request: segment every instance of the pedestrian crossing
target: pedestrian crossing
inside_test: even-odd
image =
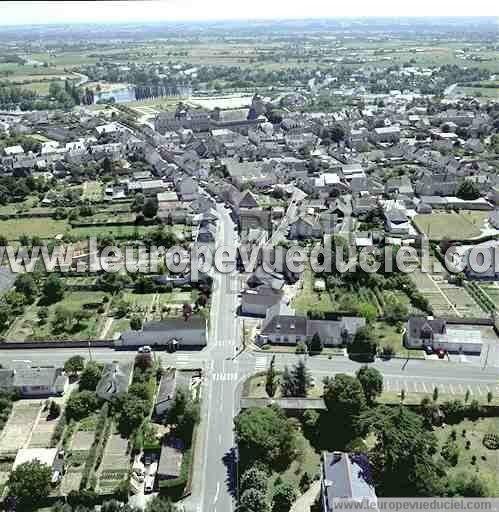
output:
[[[255,368],[256,372],[260,372],[265,370],[268,368],[269,362],[267,358],[261,356],[257,356],[256,359],[255,364]]]
[[[175,360],[175,364],[177,368],[186,368],[193,367],[194,362],[191,354],[177,354]]]
[[[234,341],[230,339],[220,339],[222,340],[217,340],[212,344],[216,347],[224,347],[231,346],[235,345]]]
[[[211,378],[215,381],[224,381],[224,382],[237,380],[238,375],[237,372],[223,372],[219,373],[214,373]]]
[[[489,392],[499,393],[499,385],[495,386],[491,384],[479,383],[470,385],[459,383],[438,383],[425,381],[406,379],[389,378],[385,377],[383,384],[385,391],[399,392],[403,390],[406,392],[425,393],[431,395],[437,387],[439,395],[455,395],[464,396],[468,393],[471,398],[481,398],[486,397]]]

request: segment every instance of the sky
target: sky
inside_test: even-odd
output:
[[[301,18],[311,18],[353,16],[499,16],[499,2],[495,0],[475,0],[471,2],[462,0],[358,0],[354,2],[329,0],[162,0],[100,1],[96,2],[76,1],[4,1],[0,2],[0,25],[67,23],[92,22],[135,22],[158,21],[197,20]]]

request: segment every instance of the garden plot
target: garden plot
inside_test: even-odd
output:
[[[73,436],[71,441],[70,448],[69,466],[66,471],[61,487],[62,494],[66,494],[73,490],[78,490],[82,479],[83,474],[82,471],[95,437],[95,432],[90,430],[78,430]]]
[[[456,314],[446,297],[440,289],[437,283],[426,273],[422,272],[418,269],[410,274],[411,278],[415,283],[418,289],[427,299],[432,307],[434,314],[438,316],[455,316]],[[442,276],[436,276],[440,278]]]
[[[112,434],[108,440],[100,468],[99,473],[99,489],[102,493],[114,490],[119,484],[128,474],[129,456],[127,453],[128,445],[128,440],[123,438],[118,434]]]
[[[47,410],[42,411],[34,428],[33,429],[31,437],[28,448],[49,448],[52,437],[60,418],[49,419],[49,411],[47,407]]]
[[[0,440],[0,453],[10,453],[15,452],[29,443],[32,432],[38,418],[42,405],[41,400],[22,400],[14,404],[13,410],[9,419],[3,430]]]
[[[465,288],[446,283],[443,283],[439,285],[442,291],[454,306],[461,316],[466,317],[487,317],[487,313],[485,313],[466,290]]]

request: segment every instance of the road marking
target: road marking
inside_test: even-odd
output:
[[[449,384],[450,393],[454,395],[455,393],[454,389],[452,385],[453,384]]]
[[[219,496],[220,488],[220,484],[218,481],[217,486],[216,492],[213,502],[214,505],[217,501]]]
[[[256,358],[255,364],[255,368],[257,371],[261,371],[267,368],[267,358],[260,356]]]
[[[213,376],[213,380],[216,381],[233,381],[237,380],[237,373],[214,373]]]
[[[461,383],[458,383],[458,387],[461,394],[463,394],[464,393],[464,389]]]

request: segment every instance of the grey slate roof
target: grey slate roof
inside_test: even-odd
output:
[[[327,500],[325,510],[332,511],[334,498],[340,498],[360,500],[367,499],[376,501],[376,496],[374,488],[370,483],[369,464],[365,455],[357,455],[340,452],[329,453],[325,451],[322,456],[322,478],[324,489],[324,493]]]
[[[276,315],[265,325],[261,332],[261,335],[278,334],[292,334],[305,336],[307,333],[307,318],[302,316],[280,315]]]
[[[157,474],[160,479],[174,479],[179,477],[180,475],[183,454],[182,453],[182,446],[180,441],[171,439],[166,443],[162,445]]]
[[[132,371],[132,367],[131,363],[125,364],[121,364],[117,362],[113,362],[105,365],[101,378],[97,386],[96,393],[98,397],[105,400],[109,400],[115,396],[125,393],[128,389]]]

